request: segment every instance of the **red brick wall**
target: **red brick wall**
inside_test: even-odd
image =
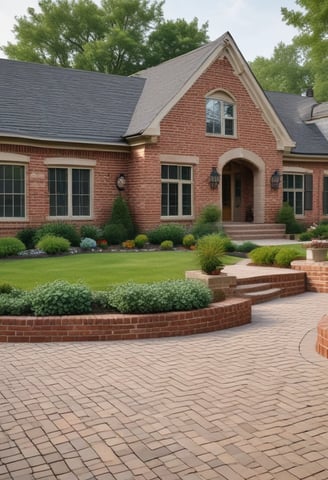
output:
[[[211,167],[218,164],[218,158],[227,151],[236,148],[243,148],[253,152],[262,158],[268,167],[265,182],[266,187],[265,222],[274,222],[277,212],[281,205],[282,199],[281,188],[278,192],[270,189],[270,178],[274,170],[282,168],[282,153],[277,151],[276,141],[269,127],[264,121],[259,110],[252,101],[247,91],[233,70],[227,59],[216,60],[173,108],[161,123],[161,136],[160,141],[161,153],[170,154],[193,155],[199,156],[200,161],[195,170],[195,192],[196,214],[208,203],[218,203],[220,192],[209,190],[208,179]],[[205,135],[205,96],[214,89],[222,89],[228,92],[236,99],[237,111],[237,138],[217,137],[210,137]]]
[[[120,314],[102,315],[91,315],[52,317],[18,317],[6,316],[0,317],[0,342],[21,342],[98,341],[121,340],[165,337],[203,333],[243,325],[251,322],[251,301],[247,299],[241,299],[231,298],[219,303],[213,304],[205,309],[182,312],[175,312],[146,315],[124,315]]]
[[[27,188],[26,195],[27,199],[26,206],[28,222],[1,222],[0,231],[0,236],[13,235],[23,228],[28,227],[36,227],[48,221],[47,218],[49,212],[48,193],[48,178],[47,171],[48,167],[44,163],[45,159],[51,157],[67,157],[67,159],[77,159],[96,160],[96,167],[94,167],[94,218],[90,220],[73,221],[77,226],[92,223],[99,226],[108,220],[111,212],[113,201],[119,193],[115,185],[116,178],[121,172],[126,173],[130,154],[128,153],[85,151],[81,150],[66,150],[50,148],[49,149],[32,147],[0,145],[0,151],[28,155],[30,158],[30,163],[26,165],[26,180]],[[68,223],[73,223],[70,219]]]
[[[328,315],[324,315],[326,316],[323,316],[318,325],[317,330],[317,334],[316,349],[317,353],[318,353],[326,358],[328,358]]]

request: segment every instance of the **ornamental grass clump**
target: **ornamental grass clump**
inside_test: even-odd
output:
[[[222,268],[224,266],[222,257],[224,256],[225,252],[225,241],[223,237],[218,234],[212,234],[206,235],[200,238],[197,243],[196,253],[200,264],[201,270],[207,274],[211,274],[213,272],[218,268]]]
[[[44,284],[37,287],[31,291],[31,308],[33,313],[37,316],[45,316],[66,315],[90,313],[92,309],[92,292],[88,287],[82,284],[74,284],[61,280],[56,280],[56,281]]]
[[[13,237],[3,237],[5,238],[0,238],[0,257],[4,257],[16,255],[25,250],[26,248],[23,242],[17,238]]]
[[[205,285],[200,282],[193,280],[177,280],[175,281],[167,281],[148,284],[139,284],[132,282],[119,285],[113,288],[109,293],[109,304],[121,313],[140,314],[199,309],[207,307],[212,302],[212,293]]]

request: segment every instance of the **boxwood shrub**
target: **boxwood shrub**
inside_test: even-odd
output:
[[[80,283],[74,284],[61,280],[56,280],[56,281],[44,284],[37,287],[31,291],[31,309],[36,316],[67,315],[89,313],[92,309],[92,292],[88,287]]]
[[[185,230],[182,226],[174,224],[169,224],[165,225],[161,225],[147,233],[149,242],[153,244],[160,245],[163,241],[167,240],[171,240],[174,245],[181,245],[185,234]]]
[[[37,248],[43,251],[48,254],[52,255],[53,254],[63,253],[69,251],[70,243],[66,238],[60,237],[52,235],[47,235],[43,237],[42,237],[40,241],[37,243]]]
[[[53,235],[57,236],[62,237],[68,240],[72,246],[78,247],[80,243],[80,236],[77,230],[74,225],[58,222],[54,222],[56,223],[51,223],[45,224],[38,229],[37,230],[35,236],[35,243],[37,243],[40,239],[46,235]]]
[[[278,252],[279,252],[280,248],[276,246],[264,246],[255,249],[250,252],[249,256],[252,260],[254,264],[259,265],[273,265],[275,262],[275,257]]]
[[[286,268],[290,267],[291,262],[299,258],[301,258],[300,251],[297,249],[289,247],[281,247],[275,257],[275,264],[280,267],[284,267]]]
[[[2,237],[4,238],[0,238],[0,257],[5,257],[15,255],[25,250],[26,248],[23,242],[17,238],[13,237]]]
[[[11,291],[8,293],[0,293],[0,315],[22,315],[31,313],[31,299],[30,292],[25,292],[21,290],[12,287]]]
[[[212,293],[205,285],[200,282],[193,280],[176,280],[174,281],[166,281],[147,284],[139,284],[132,282],[119,285],[113,288],[109,293],[109,299],[110,305],[122,313],[139,314],[162,312],[188,310],[204,308],[208,306],[212,300]]]

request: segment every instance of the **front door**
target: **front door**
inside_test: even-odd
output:
[[[222,220],[225,221],[231,221],[232,219],[231,197],[231,175],[229,174],[223,174],[222,177]]]

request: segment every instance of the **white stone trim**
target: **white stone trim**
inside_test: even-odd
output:
[[[75,167],[73,166],[80,167],[84,167],[88,168],[95,167],[97,163],[96,160],[86,159],[82,159],[66,157],[49,157],[44,160],[44,164],[47,166],[60,166]]]
[[[160,163],[184,164],[188,165],[191,164],[199,164],[199,157],[194,156],[180,155],[165,154],[161,154],[160,157]]]
[[[26,155],[11,153],[4,152],[0,152],[0,162],[20,163],[29,163],[30,161],[30,157]]]
[[[283,173],[305,173],[312,174],[313,172],[313,170],[312,169],[308,169],[301,167],[287,166],[283,166]]]

